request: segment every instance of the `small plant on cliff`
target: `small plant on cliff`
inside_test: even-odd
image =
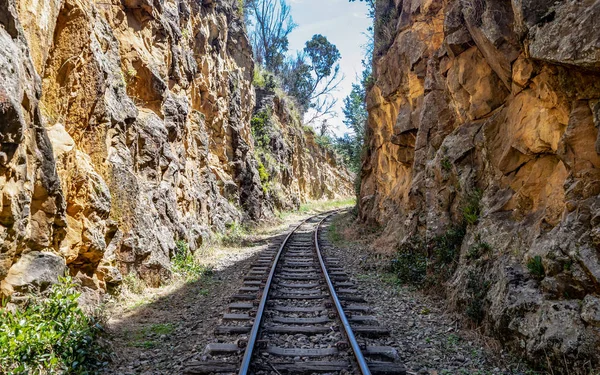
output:
[[[260,179],[263,186],[263,187],[267,184],[268,184],[270,176],[266,169],[264,165],[260,160],[258,163],[258,170]]]
[[[448,158],[446,157],[444,157],[440,162],[442,170],[445,172],[450,172],[452,169],[452,164]]]
[[[479,325],[485,316],[484,301],[490,287],[490,282],[484,280],[484,275],[480,272],[470,270],[467,276],[467,283],[466,290],[469,297],[465,312],[470,319]]]
[[[256,67],[254,71],[253,78],[253,86],[270,91],[274,91],[278,85],[277,81],[274,75],[268,72],[260,67]]]
[[[544,278],[545,276],[545,269],[542,260],[541,256],[537,255],[527,261],[527,267],[529,271],[535,278],[540,279]]]
[[[463,217],[467,225],[472,225],[476,224],[479,219],[481,211],[481,199],[484,193],[479,189],[475,189],[467,194],[462,210]]]
[[[490,252],[491,251],[491,247],[488,243],[484,242],[479,238],[477,238],[475,242],[470,246],[466,256],[468,260],[475,260],[479,259],[482,255]]]
[[[255,141],[255,145],[259,148],[265,149],[269,144],[270,140],[268,130],[269,122],[271,115],[268,110],[264,110],[259,112],[255,114],[251,121],[251,129],[253,137]]]
[[[79,294],[74,290],[75,286],[69,277],[61,278],[58,284],[53,285],[47,295],[35,295],[22,307],[13,312],[0,310],[0,374],[45,374],[49,373],[90,374],[106,361],[106,353],[97,341],[102,329],[99,323],[93,318],[86,315],[78,305]]]

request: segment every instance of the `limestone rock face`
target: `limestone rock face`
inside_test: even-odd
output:
[[[272,218],[274,204],[262,187],[249,123],[256,103],[252,82],[254,64],[237,1],[143,0],[109,1],[65,0],[0,0],[0,278],[4,295],[14,291],[14,269],[32,251],[61,257],[72,275],[84,281],[84,285],[100,291],[120,280],[123,274],[135,272],[151,284],[157,284],[170,274],[170,262],[177,240],[184,240],[195,250],[213,233],[236,221],[249,220],[258,221]],[[317,174],[304,188],[314,193],[298,195],[297,199],[320,199],[329,195],[321,183],[335,190]],[[336,169],[340,166],[327,164],[322,167]]]
[[[448,282],[446,295],[457,310],[464,310],[468,297],[467,286],[472,272],[484,275],[489,289],[484,299],[484,328],[511,349],[531,359],[548,358],[561,366],[578,366],[589,360],[599,362],[598,297],[600,290],[600,152],[598,137],[600,90],[600,52],[598,24],[599,1],[491,0],[453,0],[436,2],[417,0],[393,1],[378,17],[395,26],[392,40],[376,40],[376,45],[391,46],[374,58],[374,84],[368,95],[369,120],[367,133],[368,151],[363,163],[360,208],[361,219],[386,225],[383,241],[394,246],[416,236],[430,238],[463,221],[463,210],[473,192],[480,192],[481,213],[476,223],[468,225],[456,273]],[[493,251],[488,260],[475,262],[467,256],[470,246],[479,241],[486,241]],[[542,261],[545,274],[536,276],[526,265],[538,255]],[[375,34],[382,39],[386,33]]]

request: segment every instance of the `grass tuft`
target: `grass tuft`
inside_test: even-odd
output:
[[[545,269],[542,260],[541,256],[537,255],[536,256],[528,260],[527,265],[527,267],[529,271],[535,278],[540,279],[544,278],[545,276]]]
[[[468,225],[473,225],[477,223],[479,219],[481,212],[481,200],[483,195],[483,191],[479,189],[475,189],[468,194],[467,195],[464,204],[462,208],[462,212],[464,220]]]

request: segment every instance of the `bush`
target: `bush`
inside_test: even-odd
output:
[[[418,285],[422,284],[425,280],[427,275],[428,260],[426,255],[423,252],[423,244],[419,238],[413,238],[400,246],[395,258],[391,262],[391,271],[395,273],[399,281],[403,283]]]
[[[414,238],[402,244],[399,248],[395,258],[391,261],[391,270],[397,274],[399,280],[406,283],[433,288],[438,287],[453,274],[455,270],[460,250],[465,234],[465,230],[463,227],[449,228],[444,234],[436,236],[428,241],[424,242],[418,238]]]
[[[418,285],[422,284],[425,280],[427,275],[427,257],[423,254],[412,252],[400,252],[392,262],[391,268],[396,275],[399,281],[403,283]]]
[[[460,248],[465,235],[465,229],[462,227],[454,227],[447,230],[444,234],[434,237],[430,242],[430,252],[435,258],[436,263],[441,263],[444,267],[456,263],[460,252]]]
[[[263,163],[259,160],[258,163],[258,171],[262,187],[265,194],[268,192],[269,188],[269,182],[270,176],[266,168]]]
[[[251,120],[251,129],[252,133],[255,143],[256,147],[265,149],[269,144],[270,140],[268,132],[269,121],[271,117],[269,110],[265,110],[256,113]]]
[[[253,82],[253,86],[270,91],[272,91],[278,86],[276,79],[274,75],[260,68],[254,69]]]
[[[199,264],[193,253],[189,248],[188,243],[182,240],[176,241],[176,250],[171,262],[173,272],[191,280],[197,280],[203,276],[212,274],[212,270],[203,265]]]
[[[480,324],[485,316],[484,304],[484,300],[490,288],[490,282],[484,280],[484,276],[482,273],[471,270],[468,275],[467,286],[466,290],[469,296],[469,299],[467,303],[466,312],[467,316],[475,323]]]
[[[102,330],[100,324],[93,318],[87,316],[78,305],[79,293],[75,292],[74,285],[69,277],[59,278],[59,283],[51,287],[47,296],[35,296],[22,308],[18,308],[14,313],[4,310],[0,312],[0,374],[45,374],[49,373],[90,374],[101,365],[105,364],[106,353],[98,343],[97,339]]]
[[[480,189],[475,189],[468,194],[465,202],[462,209],[463,216],[464,220],[468,225],[472,225],[476,224],[480,216],[481,211],[481,207],[480,203],[483,193]]]
[[[527,267],[529,271],[535,278],[540,279],[544,278],[545,276],[545,269],[543,265],[542,258],[538,255],[528,260],[527,265]]]
[[[468,258],[466,259],[474,260],[479,259],[482,255],[491,251],[491,247],[488,243],[478,240],[470,246],[466,256]]]

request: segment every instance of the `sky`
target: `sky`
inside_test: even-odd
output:
[[[345,78],[334,95],[338,100],[336,111],[337,116],[328,121],[333,125],[333,130],[338,137],[349,131],[343,123],[344,116],[342,111],[343,100],[351,91],[352,85],[360,75],[363,69],[361,64],[364,54],[364,46],[367,42],[367,38],[364,34],[372,22],[367,15],[367,7],[364,2],[357,1],[353,2],[346,0],[288,0],[294,22],[298,25],[289,36],[289,52],[295,56],[295,51],[303,49],[306,42],[311,39],[314,34],[322,34],[332,43],[336,45],[341,54],[340,69]]]

